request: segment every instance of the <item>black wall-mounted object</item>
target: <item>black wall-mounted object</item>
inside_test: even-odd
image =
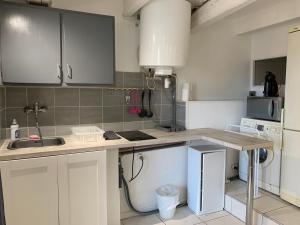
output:
[[[277,97],[279,96],[278,91],[278,85],[277,83],[275,74],[269,71],[266,71],[264,87],[264,89],[263,93],[265,97]]]

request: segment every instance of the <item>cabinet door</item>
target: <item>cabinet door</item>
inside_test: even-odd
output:
[[[281,168],[281,179],[280,194],[281,198],[299,207],[300,207],[300,182],[299,178],[300,164],[300,148],[299,144],[300,136],[300,132],[291,131],[287,130],[284,130],[283,135],[282,163]]]
[[[112,84],[114,81],[115,61],[114,50],[114,18],[109,16],[105,16],[73,12],[63,12],[62,17],[63,61],[64,79],[66,83],[71,84]]]
[[[6,225],[58,225],[58,197],[57,174],[57,161],[55,157],[44,158],[32,159],[9,161],[0,163],[4,202],[4,206],[6,221]]]
[[[60,204],[59,211],[60,225],[107,225],[107,201],[106,197],[107,193],[106,182],[106,151],[101,151],[99,152],[86,153],[62,156],[58,158],[59,171],[58,175],[59,179],[59,200]]]
[[[203,156],[202,187],[202,213],[209,213],[218,211],[223,210],[224,206],[225,190],[225,171],[226,151],[224,151],[205,153],[204,152]]]
[[[54,84],[59,84],[61,81],[59,77],[59,67],[61,64],[61,56],[60,52],[61,47],[60,30],[60,16],[58,12],[52,10],[35,7],[25,6],[18,4],[4,3],[0,3],[1,15],[1,62],[3,82],[10,83],[24,83],[41,84],[45,83]]]
[[[289,34],[288,42],[287,65],[286,81],[285,94],[285,108],[284,123],[285,128],[293,130],[300,130],[300,122],[299,118],[300,110],[299,106],[300,90],[299,86],[300,78],[299,61],[300,63],[300,31],[298,31],[293,33]]]

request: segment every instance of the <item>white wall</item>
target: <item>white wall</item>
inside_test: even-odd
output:
[[[236,32],[238,34],[250,32],[268,27],[285,22],[300,18],[300,0],[257,0],[255,3],[243,9],[236,14],[235,22]]]
[[[242,99],[247,96],[249,88],[249,78],[250,68],[249,63],[251,54],[250,36],[239,36],[235,34],[233,23],[230,19],[227,19],[199,30],[191,35],[189,58],[186,66],[180,70],[177,71],[179,79],[179,90],[183,81],[191,82],[191,96],[192,100],[217,100]],[[180,91],[178,91],[179,97],[180,95]]]
[[[246,113],[246,101],[242,100],[237,100],[235,101],[191,101],[187,103],[186,112],[186,126],[188,129],[203,128],[214,128],[223,130],[230,129],[229,125],[239,125],[242,117],[245,117]],[[239,151],[229,150],[226,155],[227,159],[226,164],[226,177],[229,178],[237,175],[238,171],[232,169],[234,165],[238,164],[239,156]]]
[[[139,38],[138,27],[136,26],[134,18],[126,18],[122,16],[123,10],[123,0],[52,0],[52,5],[53,7],[86,12],[109,15],[115,16],[116,22],[116,71],[133,72],[139,72],[138,59],[138,50]]]
[[[191,100],[211,100],[240,99],[247,96],[249,89],[255,90],[261,95],[263,87],[252,87],[252,79],[253,59],[271,58],[286,55],[287,47],[287,31],[289,27],[300,23],[300,0],[259,0],[224,20],[201,29],[192,34],[191,38],[189,59],[186,67],[178,71],[179,81],[179,90],[184,81],[190,82],[192,86],[191,95]],[[284,88],[282,88],[282,95],[284,95]],[[180,89],[177,94],[180,98]]]
[[[249,75],[250,73],[251,47],[251,40],[249,35],[236,35],[234,23],[230,17],[212,25],[196,31],[191,35],[190,49],[188,61],[186,66],[178,71],[179,85],[178,95],[180,98],[180,87],[183,82],[189,82],[191,86],[191,100],[188,104],[186,113],[187,119],[187,128],[211,127],[221,129],[225,129],[228,124],[239,124],[241,117],[245,116],[245,99],[248,94],[250,83]],[[226,176],[231,177],[237,175],[237,171],[232,171],[231,166],[238,163],[238,152],[234,151],[227,151],[227,161]],[[225,101],[227,100],[239,100],[237,101]]]
[[[246,101],[242,100],[237,100],[233,101],[188,101],[186,109],[186,125],[188,129],[205,128],[227,129],[227,125],[239,125],[241,118],[245,116],[246,110]]]
[[[258,95],[263,95],[263,86],[253,86],[253,62],[254,60],[270,58],[285,56],[287,56],[288,34],[288,30],[296,24],[300,24],[300,20],[298,19],[269,27],[261,30],[255,31],[250,34],[251,38],[251,60],[250,64],[251,68],[250,76],[251,90],[255,90]],[[284,87],[281,87],[280,91],[282,96],[284,96]]]
[[[251,52],[250,71],[249,77],[250,81],[250,89],[256,91],[258,95],[263,95],[263,86],[253,86],[253,60],[262,59],[285,56],[287,55],[287,49],[288,29],[294,25],[300,23],[300,0],[259,0],[253,4],[239,11],[232,17],[236,34],[250,37],[251,41]],[[280,95],[284,96],[284,85],[280,89]]]

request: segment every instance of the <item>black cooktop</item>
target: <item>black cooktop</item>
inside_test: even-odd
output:
[[[145,140],[156,139],[156,138],[140,131],[125,131],[121,132],[117,132],[117,134],[126,139],[129,141],[138,141]]]

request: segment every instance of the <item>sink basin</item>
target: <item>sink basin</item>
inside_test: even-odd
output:
[[[41,141],[42,140],[34,140],[24,139],[12,141],[9,144],[7,148],[11,150],[19,149],[21,148],[40,147],[51,146],[55,146],[64,145],[65,143],[64,139],[59,137],[54,137],[56,138],[45,138]]]

